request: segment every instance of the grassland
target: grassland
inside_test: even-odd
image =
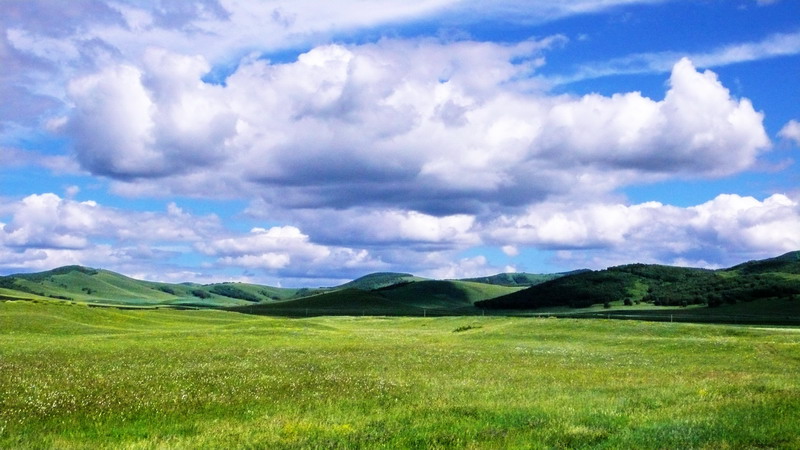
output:
[[[284,448],[541,448],[564,447],[636,448],[799,448],[800,442],[800,333],[798,329],[622,321],[497,317],[398,318],[358,317],[273,318],[217,311],[121,310],[54,301],[0,301],[0,448],[226,448],[237,447]]]

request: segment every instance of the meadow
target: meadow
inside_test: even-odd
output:
[[[210,310],[125,310],[54,301],[0,301],[0,448],[559,448],[800,448],[800,329],[793,328],[603,320],[508,317],[338,317],[278,318]]]

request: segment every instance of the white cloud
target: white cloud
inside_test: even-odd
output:
[[[449,215],[440,217],[415,211],[406,211],[398,209],[354,208],[346,210],[321,209],[291,211],[286,216],[290,222],[304,223],[304,230],[314,235],[315,239],[321,242],[334,243],[348,242],[352,245],[392,245],[415,246],[422,248],[462,248],[479,243],[480,239],[475,229],[476,220],[475,216],[465,214]],[[248,208],[248,213],[252,216],[266,219],[270,217],[269,206],[260,201]]]
[[[516,2],[510,1],[485,2],[450,0],[424,0],[412,2],[394,0],[319,2],[311,0],[276,0],[261,2],[229,0],[158,3],[73,0],[75,13],[54,8],[45,0],[5,0],[3,6],[16,30],[13,34],[15,49],[60,61],[81,59],[89,44],[98,41],[131,59],[148,47],[161,46],[187,54],[199,52],[214,63],[227,60],[233,52],[239,56],[253,49],[275,49],[318,44],[336,34],[394,23],[403,23],[417,19],[444,17],[455,23],[466,23],[491,17],[527,22],[541,22],[571,15],[600,11],[623,5],[642,3],[658,3],[664,0],[585,0]]]
[[[760,41],[736,44],[725,46],[708,53],[698,54],[694,57],[699,65],[705,67],[713,67],[790,55],[800,54],[800,32],[792,33],[778,33],[771,35]]]
[[[31,166],[44,168],[58,174],[75,174],[83,172],[78,163],[71,158],[66,156],[56,156],[43,154],[32,150],[23,150],[15,148],[6,148],[0,147],[0,165],[4,168],[26,166]]]
[[[75,139],[78,158],[87,169],[99,174],[126,177],[149,176],[163,176],[188,170],[197,165],[206,165],[224,156],[224,140],[234,133],[235,119],[228,111],[220,87],[204,84],[199,78],[209,69],[203,58],[174,55],[162,50],[152,49],[145,53],[146,72],[129,65],[111,67],[99,73],[74,80],[69,87],[70,96],[76,106],[67,127]]]
[[[343,278],[359,276],[371,271],[385,269],[387,265],[364,249],[316,244],[299,229],[291,226],[252,229],[249,233],[235,233],[224,229],[216,216],[197,216],[188,213],[174,203],[168,204],[165,212],[132,212],[106,207],[92,201],[79,201],[49,193],[31,195],[20,200],[0,202],[0,218],[9,217],[0,224],[0,267],[8,269],[28,269],[43,270],[69,264],[82,264],[141,275],[148,279],[176,281],[167,274],[196,273],[171,261],[181,256],[202,261],[204,255],[214,257],[216,269],[205,275],[210,280],[220,281],[219,267],[227,267],[256,270],[260,279],[266,276],[296,278],[311,285],[315,276],[337,274]],[[186,281],[201,280],[194,277]]]
[[[791,120],[785,124],[779,132],[778,135],[782,138],[793,142],[798,145],[800,145],[800,123],[796,120]]]
[[[645,4],[655,4],[664,2],[669,0],[563,0],[559,1],[543,0],[530,0],[526,1],[508,0],[499,0],[488,2],[477,0],[469,0],[461,3],[466,6],[461,11],[457,10],[453,13],[461,13],[471,17],[501,17],[506,20],[525,23],[539,23],[570,16],[593,13],[626,5]]]
[[[480,213],[485,208],[516,207],[552,196],[602,194],[627,184],[673,176],[720,176],[750,168],[758,154],[769,145],[760,115],[746,99],[735,100],[711,71],[699,73],[687,59],[674,66],[665,100],[655,101],[635,92],[610,96],[549,96],[515,80],[530,71],[536,56],[552,39],[509,46],[477,42],[390,41],[351,47],[332,45],[316,48],[300,56],[296,62],[277,64],[257,60],[242,66],[219,87],[199,82],[202,60],[151,50],[158,63],[146,70],[123,65],[73,82],[71,92],[76,105],[70,127],[79,141],[78,154],[85,167],[98,174],[112,176],[133,192],[153,192],[216,196],[221,192],[249,196],[258,191],[266,203],[283,208],[378,206],[440,216]]]
[[[689,220],[691,225],[697,231],[707,235],[722,248],[736,248],[774,254],[800,249],[800,202],[778,193],[760,201],[754,198],[728,194],[719,196],[713,200],[691,209],[697,215]]]
[[[437,267],[427,270],[421,271],[421,276],[437,279],[453,279],[477,277],[490,275],[502,272],[503,268],[494,267],[490,265],[486,257],[481,255],[453,260],[448,255],[447,259],[440,262]]]
[[[93,201],[78,201],[71,198],[62,198],[53,193],[31,195],[17,201],[1,202],[0,215],[8,217],[8,221],[0,224],[0,267],[51,268],[61,265],[74,264],[98,265],[111,268],[133,261],[158,265],[165,256],[171,257],[183,249],[180,245],[186,246],[218,231],[220,227],[219,220],[215,216],[197,217],[182,213],[130,212],[102,206]],[[166,244],[170,244],[173,249],[160,249]]]
[[[260,265],[259,260],[270,268],[281,268],[287,266],[291,261],[290,255],[309,260],[319,260],[330,255],[330,250],[326,247],[310,243],[307,235],[302,234],[300,230],[291,226],[267,228],[253,228],[249,235],[220,239],[209,242],[202,242],[197,244],[197,248],[204,253],[216,256],[222,256],[224,263],[240,263],[248,267],[256,267]]]
[[[176,274],[196,273],[190,281],[218,281],[225,278],[218,272],[223,268],[244,270],[242,275],[229,278],[308,285],[335,284],[373,271],[398,270],[436,278],[458,278],[487,275],[511,269],[491,263],[485,256],[459,257],[459,253],[475,245],[498,245],[507,256],[514,257],[531,248],[554,250],[563,267],[570,269],[581,267],[599,268],[633,261],[714,267],[730,265],[749,259],[769,257],[800,248],[800,201],[778,193],[762,200],[725,193],[703,204],[684,208],[652,202],[630,205],[596,202],[568,204],[548,202],[530,206],[524,214],[469,219],[468,242],[437,228],[443,224],[430,217],[398,216],[401,223],[388,230],[386,235],[370,234],[360,238],[362,248],[345,245],[322,244],[296,226],[279,226],[252,229],[248,234],[223,229],[216,218],[190,215],[174,204],[168,205],[165,212],[125,212],[91,202],[60,198],[54,194],[40,194],[0,205],[0,217],[9,217],[0,224],[0,268],[42,270],[68,264],[83,264],[139,275],[147,279],[176,281]],[[178,257],[208,261],[204,275],[174,262]],[[409,237],[403,228],[418,218],[422,225]]]
[[[785,195],[775,194],[763,200],[731,194],[723,194],[710,201],[696,206],[682,208],[654,202],[632,205],[599,203],[574,205],[546,203],[531,207],[525,215],[505,216],[485,225],[485,241],[558,250],[576,249],[585,250],[595,249],[603,255],[599,259],[581,252],[567,252],[559,257],[566,261],[580,261],[593,267],[636,261],[670,263],[700,259],[694,255],[715,256],[717,264],[737,263],[744,259],[773,256],[800,248],[800,202]],[[730,249],[721,255],[722,249]]]
[[[325,270],[330,272],[357,270],[366,271],[383,267],[382,262],[370,256],[366,250],[321,245],[311,242],[310,238],[299,229],[292,226],[265,228],[253,228],[249,234],[216,239],[196,244],[196,248],[204,254],[217,257],[220,264],[253,269],[285,269],[286,273],[296,276],[313,274],[316,270]]]
[[[6,245],[29,248],[55,249],[62,248],[80,249],[90,247],[94,238],[114,239],[123,242],[157,242],[162,241],[195,242],[220,229],[219,219],[214,216],[196,217],[171,207],[168,214],[149,212],[130,212],[102,206],[93,201],[77,201],[70,198],[62,198],[52,193],[30,195],[17,202],[4,205],[2,209],[11,216],[11,220],[3,226],[0,236]]]
[[[90,245],[86,235],[89,230],[97,227],[97,216],[93,214],[96,204],[89,202],[65,202],[55,194],[30,195],[22,200],[16,209],[11,223],[3,226],[2,242],[6,245],[20,247],[80,249]]]
[[[517,246],[513,245],[502,245],[501,249],[505,255],[512,257],[520,255],[519,254],[519,250]]]
[[[759,149],[765,148],[769,142],[762,125],[762,115],[756,112],[748,100],[734,100],[712,71],[697,72],[689,59],[682,59],[673,68],[670,80],[670,88],[664,100],[659,102],[643,97],[639,93],[617,94],[609,98],[597,95],[587,95],[576,101],[559,102],[551,110],[543,129],[553,131],[543,139],[546,143],[543,150],[564,152],[565,159],[584,161],[588,165],[604,165],[610,168],[629,168],[647,171],[717,175],[733,173],[751,165]]]
[[[689,58],[699,67],[710,68],[766,59],[800,54],[800,31],[791,33],[777,33],[770,35],[759,41],[735,43],[719,47],[707,52],[693,53],[682,51],[671,51],[635,54],[600,62],[583,65],[574,75],[555,78],[551,81],[558,83],[566,83],[614,75],[648,73],[660,73],[669,72],[675,63],[682,58]]]

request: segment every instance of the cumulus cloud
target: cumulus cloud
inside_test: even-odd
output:
[[[88,28],[107,26],[115,22],[115,13],[102,2],[94,0],[77,0],[70,3],[69,7],[53,8],[51,3],[45,0],[9,0],[2,3],[0,18],[0,59],[3,63],[3,69],[0,73],[0,132],[15,128],[35,126],[64,107],[64,81],[82,67],[97,68],[96,57],[103,52],[104,44],[81,33]]]
[[[74,174],[82,172],[79,164],[73,159],[66,156],[56,156],[43,154],[32,150],[23,150],[16,148],[6,148],[0,147],[0,166],[7,168],[12,167],[18,167],[31,166],[45,168],[55,173],[64,174]]]
[[[302,234],[296,227],[286,226],[284,227],[274,227],[269,229],[259,228],[252,229],[249,236],[219,239],[206,243],[198,243],[198,249],[207,254],[222,257],[221,261],[227,264],[240,265],[251,267],[284,268],[291,262],[292,256],[310,260],[318,260],[330,256],[330,250],[325,247],[311,243],[306,235]]]
[[[199,78],[209,69],[203,58],[174,55],[162,50],[149,50],[145,56],[147,74],[127,64],[109,68],[100,73],[78,79],[69,84],[69,93],[76,106],[68,127],[75,139],[78,158],[82,165],[97,174],[122,177],[155,177],[184,172],[198,165],[207,165],[224,156],[224,140],[234,133],[235,120],[226,110],[225,100],[221,98],[221,88],[203,83]]]
[[[663,101],[657,102],[642,96],[638,93],[618,94],[609,98],[597,95],[587,95],[578,100],[559,103],[552,108],[544,129],[552,130],[552,137],[545,138],[545,151],[565,152],[570,159],[581,161],[586,165],[601,165],[619,169],[636,169],[648,172],[659,172],[716,175],[729,174],[743,169],[752,164],[758,151],[769,145],[762,123],[763,116],[755,111],[748,99],[734,100],[712,71],[698,72],[689,60],[684,58],[673,67],[669,82],[670,88]]]
[[[54,193],[30,195],[18,201],[0,201],[0,267],[23,269],[47,269],[67,264],[82,264],[113,268],[123,267],[129,264],[158,264],[190,248],[192,243],[219,232],[221,225],[215,216],[196,217],[185,213],[175,206],[170,206],[167,212],[131,212],[103,206],[93,201],[78,201],[71,198],[62,198]]]
[[[254,50],[269,51],[318,43],[335,32],[345,32],[354,28],[404,20],[432,13],[452,2],[445,0],[434,0],[410,3],[391,0],[350,5],[340,2],[322,5],[312,1],[288,1],[254,2],[234,0],[205,0],[186,2],[123,2],[96,0],[75,0],[62,7],[56,7],[48,0],[4,0],[0,8],[0,55],[4,70],[0,72],[0,133],[20,127],[32,130],[52,116],[61,114],[69,102],[64,87],[68,79],[90,72],[97,72],[114,63],[141,61],[141,55],[154,46],[170,48],[177,52],[192,55],[198,51],[216,64],[228,64]]]
[[[322,245],[311,242],[310,238],[299,229],[292,226],[265,228],[253,228],[248,235],[241,235],[213,240],[196,244],[196,248],[204,254],[216,257],[222,265],[256,269],[271,270],[288,277],[307,277],[323,272],[328,276],[335,274],[364,273],[371,270],[376,270],[386,267],[384,263],[370,255],[367,250]]]
[[[252,229],[250,233],[236,233],[226,230],[215,215],[197,216],[186,212],[174,203],[168,204],[165,211],[132,212],[107,207],[92,201],[79,201],[50,193],[31,195],[19,200],[0,202],[0,267],[15,269],[47,269],[68,264],[91,265],[147,275],[147,279],[163,279],[166,273],[190,273],[185,269],[174,265],[170,260],[196,253],[213,257],[223,266],[258,271],[260,275],[311,278],[322,273],[359,276],[370,271],[385,268],[386,264],[365,249],[317,244],[299,229],[292,226]],[[220,279],[218,273],[211,279]]]
[[[543,204],[532,207],[523,215],[502,217],[487,225],[484,231],[487,241],[508,245],[531,246],[562,251],[596,249],[605,254],[600,260],[582,259],[593,266],[636,261],[670,263],[681,261],[697,260],[699,255],[713,256],[718,263],[734,263],[744,258],[768,257],[800,248],[800,202],[783,194],[775,194],[762,200],[731,194],[722,194],[708,202],[695,206],[684,208],[653,202],[631,205],[599,203],[581,205]],[[563,260],[574,260],[573,253],[562,253]]]
[[[411,210],[366,208],[354,208],[346,210],[323,209],[292,211],[285,216],[291,222],[304,224],[304,230],[313,235],[317,242],[340,245],[344,243],[351,245],[397,245],[432,250],[459,249],[480,243],[480,238],[476,231],[476,217],[468,214],[447,215],[439,217]],[[270,217],[268,206],[260,201],[248,208],[248,214],[254,217],[266,219]]]
[[[126,212],[87,201],[80,201],[51,194],[40,194],[0,204],[0,267],[9,270],[43,270],[67,264],[81,264],[109,268],[149,279],[178,281],[175,276],[195,274],[183,281],[209,282],[224,279],[217,271],[202,273],[175,262],[187,258],[205,261],[205,267],[224,267],[241,272],[226,278],[307,285],[333,284],[378,270],[410,271],[423,276],[439,278],[471,277],[526,268],[499,265],[483,255],[460,256],[464,250],[479,245],[495,245],[511,258],[532,249],[553,250],[555,260],[568,270],[580,267],[600,268],[633,261],[714,267],[731,265],[746,259],[767,257],[800,248],[800,200],[778,193],[761,200],[726,193],[698,206],[679,207],[653,202],[631,205],[596,202],[569,204],[546,202],[528,207],[524,213],[493,218],[437,218],[414,213],[387,212],[386,235],[377,233],[380,223],[358,240],[362,245],[324,243],[296,226],[256,227],[246,234],[225,229],[215,216],[193,216],[172,203],[163,212]],[[331,222],[331,232],[348,232],[343,223]]]
[[[511,45],[472,42],[388,41],[351,47],[330,45],[313,49],[294,62],[275,64],[260,59],[241,66],[222,86],[204,84],[199,79],[204,60],[151,50],[156,61],[149,70],[121,65],[72,82],[70,91],[76,106],[69,125],[78,142],[78,157],[87,169],[147,189],[146,179],[156,177],[159,188],[171,187],[175,193],[217,196],[219,183],[239,196],[259,192],[265,203],[291,209],[324,207],[349,208],[359,205],[417,211],[432,215],[479,214],[490,208],[517,207],[554,196],[609,191],[628,184],[672,176],[721,176],[747,169],[769,144],[761,118],[747,99],[734,99],[711,71],[698,72],[686,58],[674,66],[665,99],[655,101],[635,92],[606,97],[594,94],[580,97],[546,95],[527,82],[541,50],[552,44],[554,38]]]
[[[130,212],[102,206],[93,201],[78,201],[51,193],[30,195],[17,202],[4,205],[0,210],[11,216],[11,220],[2,226],[1,242],[7,246],[27,248],[56,249],[84,249],[92,246],[91,238],[111,238],[124,242],[147,242],[172,241],[193,242],[201,239],[204,234],[209,234],[219,229],[219,221],[215,216],[193,217],[171,204],[167,213],[143,212]]]
[[[74,140],[77,159],[86,170],[118,180],[113,189],[127,195],[179,194],[198,196],[252,196],[256,191],[269,203],[286,208],[374,206],[381,208],[395,207],[435,215],[474,214],[584,191],[609,191],[628,184],[676,174],[694,176],[731,174],[749,166],[767,144],[760,117],[746,100],[737,100],[709,73],[700,74],[685,60],[673,67],[671,88],[664,100],[648,99],[634,92],[614,96],[556,97],[543,92],[534,75],[546,49],[564,42],[562,35],[511,45],[471,42],[402,41],[390,40],[358,46],[319,45],[290,63],[273,63],[234,52],[236,70],[218,86],[201,81],[232,49],[277,48],[334,28],[360,27],[434,14],[454,8],[465,16],[477,5],[436,1],[408,4],[389,0],[364,8],[322,7],[303,2],[261,4],[203,1],[175,7],[85,1],[81,4],[98,17],[87,23],[78,15],[68,15],[61,23],[47,14],[35,18],[35,8],[24,2],[8,3],[18,20],[9,30],[6,46],[21,66],[30,69],[36,60],[54,70],[68,66],[61,76],[73,77],[66,94],[40,77],[35,92],[48,92],[72,105],[63,130]],[[490,6],[493,13],[551,17],[595,11],[632,1],[599,2],[578,0],[570,2],[535,2],[524,13],[510,1]]]
[[[796,120],[791,120],[785,124],[779,132],[778,135],[782,138],[793,142],[798,145],[800,145],[800,123]]]
[[[486,257],[482,255],[473,257],[463,258],[455,260],[451,259],[434,269],[428,270],[421,273],[424,276],[436,279],[453,279],[478,277],[505,271],[513,272],[515,268],[507,267],[501,268],[491,266]]]

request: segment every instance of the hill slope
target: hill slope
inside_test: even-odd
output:
[[[423,278],[417,277],[411,274],[405,273],[381,272],[377,272],[356,279],[352,281],[339,286],[338,289],[350,289],[371,290],[378,289],[402,283],[426,280]]]
[[[286,299],[310,293],[307,289],[287,289],[241,283],[222,283],[205,285],[160,283],[138,280],[109,271],[78,266],[66,266],[53,270],[29,274],[19,274],[0,277],[0,294],[7,299],[29,299],[44,298],[113,305],[144,306],[184,306],[207,307],[231,306],[256,302]]]
[[[477,301],[483,300],[514,292],[520,288],[459,281],[422,280],[420,281],[407,281],[371,290],[348,288],[321,293],[316,295],[279,302],[263,303],[229,308],[234,311],[258,314],[299,316],[308,315],[405,315],[409,316],[474,314],[480,311],[472,305]]]
[[[430,280],[403,273],[375,273],[356,279],[337,288],[289,289],[243,283],[189,284],[171,284],[137,280],[109,271],[78,266],[68,266],[44,272],[0,277],[0,300],[69,301],[113,306],[223,308],[249,313],[284,315],[467,315],[484,313],[512,314],[544,308],[547,313],[567,315],[602,312],[633,317],[633,312],[661,316],[671,308],[688,307],[680,314],[701,315],[711,307],[733,311],[738,315],[768,316],[794,319],[800,303],[800,252],[792,252],[775,258],[743,263],[728,269],[712,270],[641,264],[630,264],[597,271],[581,271],[565,274],[554,274],[552,279],[527,287],[519,284],[537,282],[547,275],[507,274],[464,280]],[[588,308],[579,313],[568,308]]]
[[[685,306],[695,304],[705,304],[713,307],[726,303],[748,302],[759,299],[782,298],[791,298],[800,294],[800,278],[793,276],[798,267],[798,252],[793,252],[776,258],[746,263],[729,269],[711,270],[654,265],[636,264],[614,267],[599,271],[590,271],[567,276],[540,284],[515,293],[479,302],[480,307],[498,309],[534,309],[543,307],[566,306],[577,308],[620,301],[630,304],[642,302],[651,303],[656,306]]]
[[[732,267],[727,271],[735,271],[746,274],[780,273],[800,275],[800,251],[795,251],[773,258],[755,261],[751,261]]]
[[[490,276],[462,279],[459,281],[464,281],[498,285],[505,286],[531,286],[562,277],[570,273],[537,274],[521,272],[516,273],[502,273]]]

